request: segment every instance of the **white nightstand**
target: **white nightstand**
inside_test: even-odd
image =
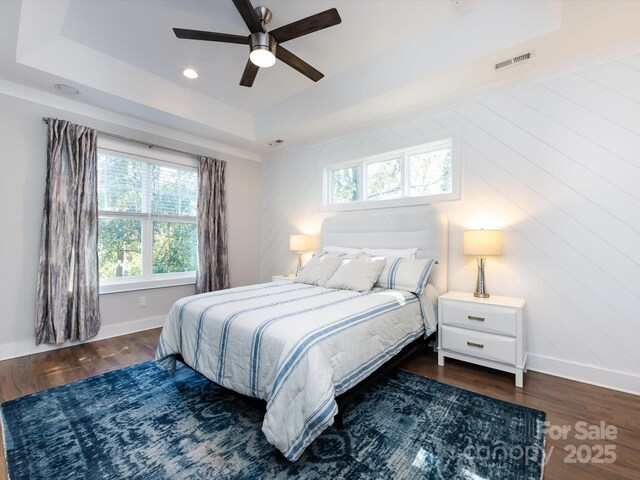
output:
[[[282,275],[276,275],[272,276],[272,281],[291,280],[295,279],[295,275],[286,275],[288,276]]]
[[[438,364],[443,367],[446,357],[452,358],[506,371],[515,374],[515,383],[517,387],[523,387],[523,373],[526,373],[526,320],[524,313],[525,299],[494,296],[487,298],[475,298],[472,293],[456,292],[449,292],[439,297],[438,304]]]

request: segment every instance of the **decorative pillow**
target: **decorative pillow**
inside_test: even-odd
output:
[[[408,258],[415,259],[416,257],[417,248],[403,249],[375,249],[366,248],[362,249],[363,253],[373,257],[379,256],[386,257],[391,257]]]
[[[326,282],[329,280],[339,267],[343,261],[343,257],[333,254],[322,253],[324,254],[314,254],[307,264],[303,268],[299,274],[294,280],[294,282],[303,283],[321,286],[325,286]]]
[[[361,249],[348,247],[334,246],[325,246],[322,251],[324,253],[347,254],[356,255],[361,253]]]
[[[380,275],[386,264],[386,259],[382,257],[370,257],[363,259],[344,259],[337,270],[330,279],[325,286],[329,288],[347,289],[361,292],[371,290]]]
[[[426,286],[429,276],[435,263],[435,259],[421,259],[399,258],[387,257],[386,264],[377,281],[375,286],[383,288],[404,290],[416,293],[421,296]]]

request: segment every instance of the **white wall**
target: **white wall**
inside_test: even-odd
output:
[[[35,347],[34,330],[36,287],[41,223],[46,172],[46,126],[41,120],[43,116],[61,118],[125,136],[185,150],[200,154],[215,155],[210,151],[122,127],[24,100],[0,94],[0,229],[0,359],[47,350],[47,346]],[[227,161],[227,189],[230,273],[232,285],[237,286],[258,282],[259,267],[260,163],[234,158]],[[193,285],[135,292],[101,295],[102,328],[97,339],[161,325],[167,312],[175,300],[194,293]],[[138,308],[138,295],[146,295],[147,308]]]
[[[322,144],[273,152],[263,163],[261,250],[261,279],[266,280],[270,275],[294,270],[295,256],[287,250],[287,236],[293,232],[316,233],[324,216],[318,209],[321,198],[321,168],[326,165],[422,143],[425,139],[444,130],[459,129],[463,136],[462,200],[435,205],[448,215],[450,223],[449,290],[472,291],[475,285],[475,260],[462,255],[462,231],[471,228],[501,228],[505,234],[504,256],[488,259],[488,290],[494,294],[524,297],[528,302],[530,368],[640,394],[640,153],[640,55],[620,60],[475,99],[368,128]]]

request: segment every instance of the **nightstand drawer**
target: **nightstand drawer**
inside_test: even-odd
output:
[[[449,326],[443,326],[440,333],[441,337],[441,347],[447,350],[453,351],[508,364],[514,365],[516,361],[516,339],[503,336],[497,335]]]
[[[484,305],[476,303],[458,302],[443,302],[442,323],[448,325],[504,335],[516,337],[517,333],[517,315],[518,313],[516,309],[502,306]]]

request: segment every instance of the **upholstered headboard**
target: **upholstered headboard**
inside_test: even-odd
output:
[[[441,295],[447,291],[448,239],[448,222],[446,216],[432,207],[421,206],[417,207],[407,207],[384,210],[372,210],[353,213],[341,213],[325,219],[322,224],[321,233],[322,246],[333,245],[358,248],[418,248],[418,258],[435,258],[438,262],[431,274],[429,281]]]

